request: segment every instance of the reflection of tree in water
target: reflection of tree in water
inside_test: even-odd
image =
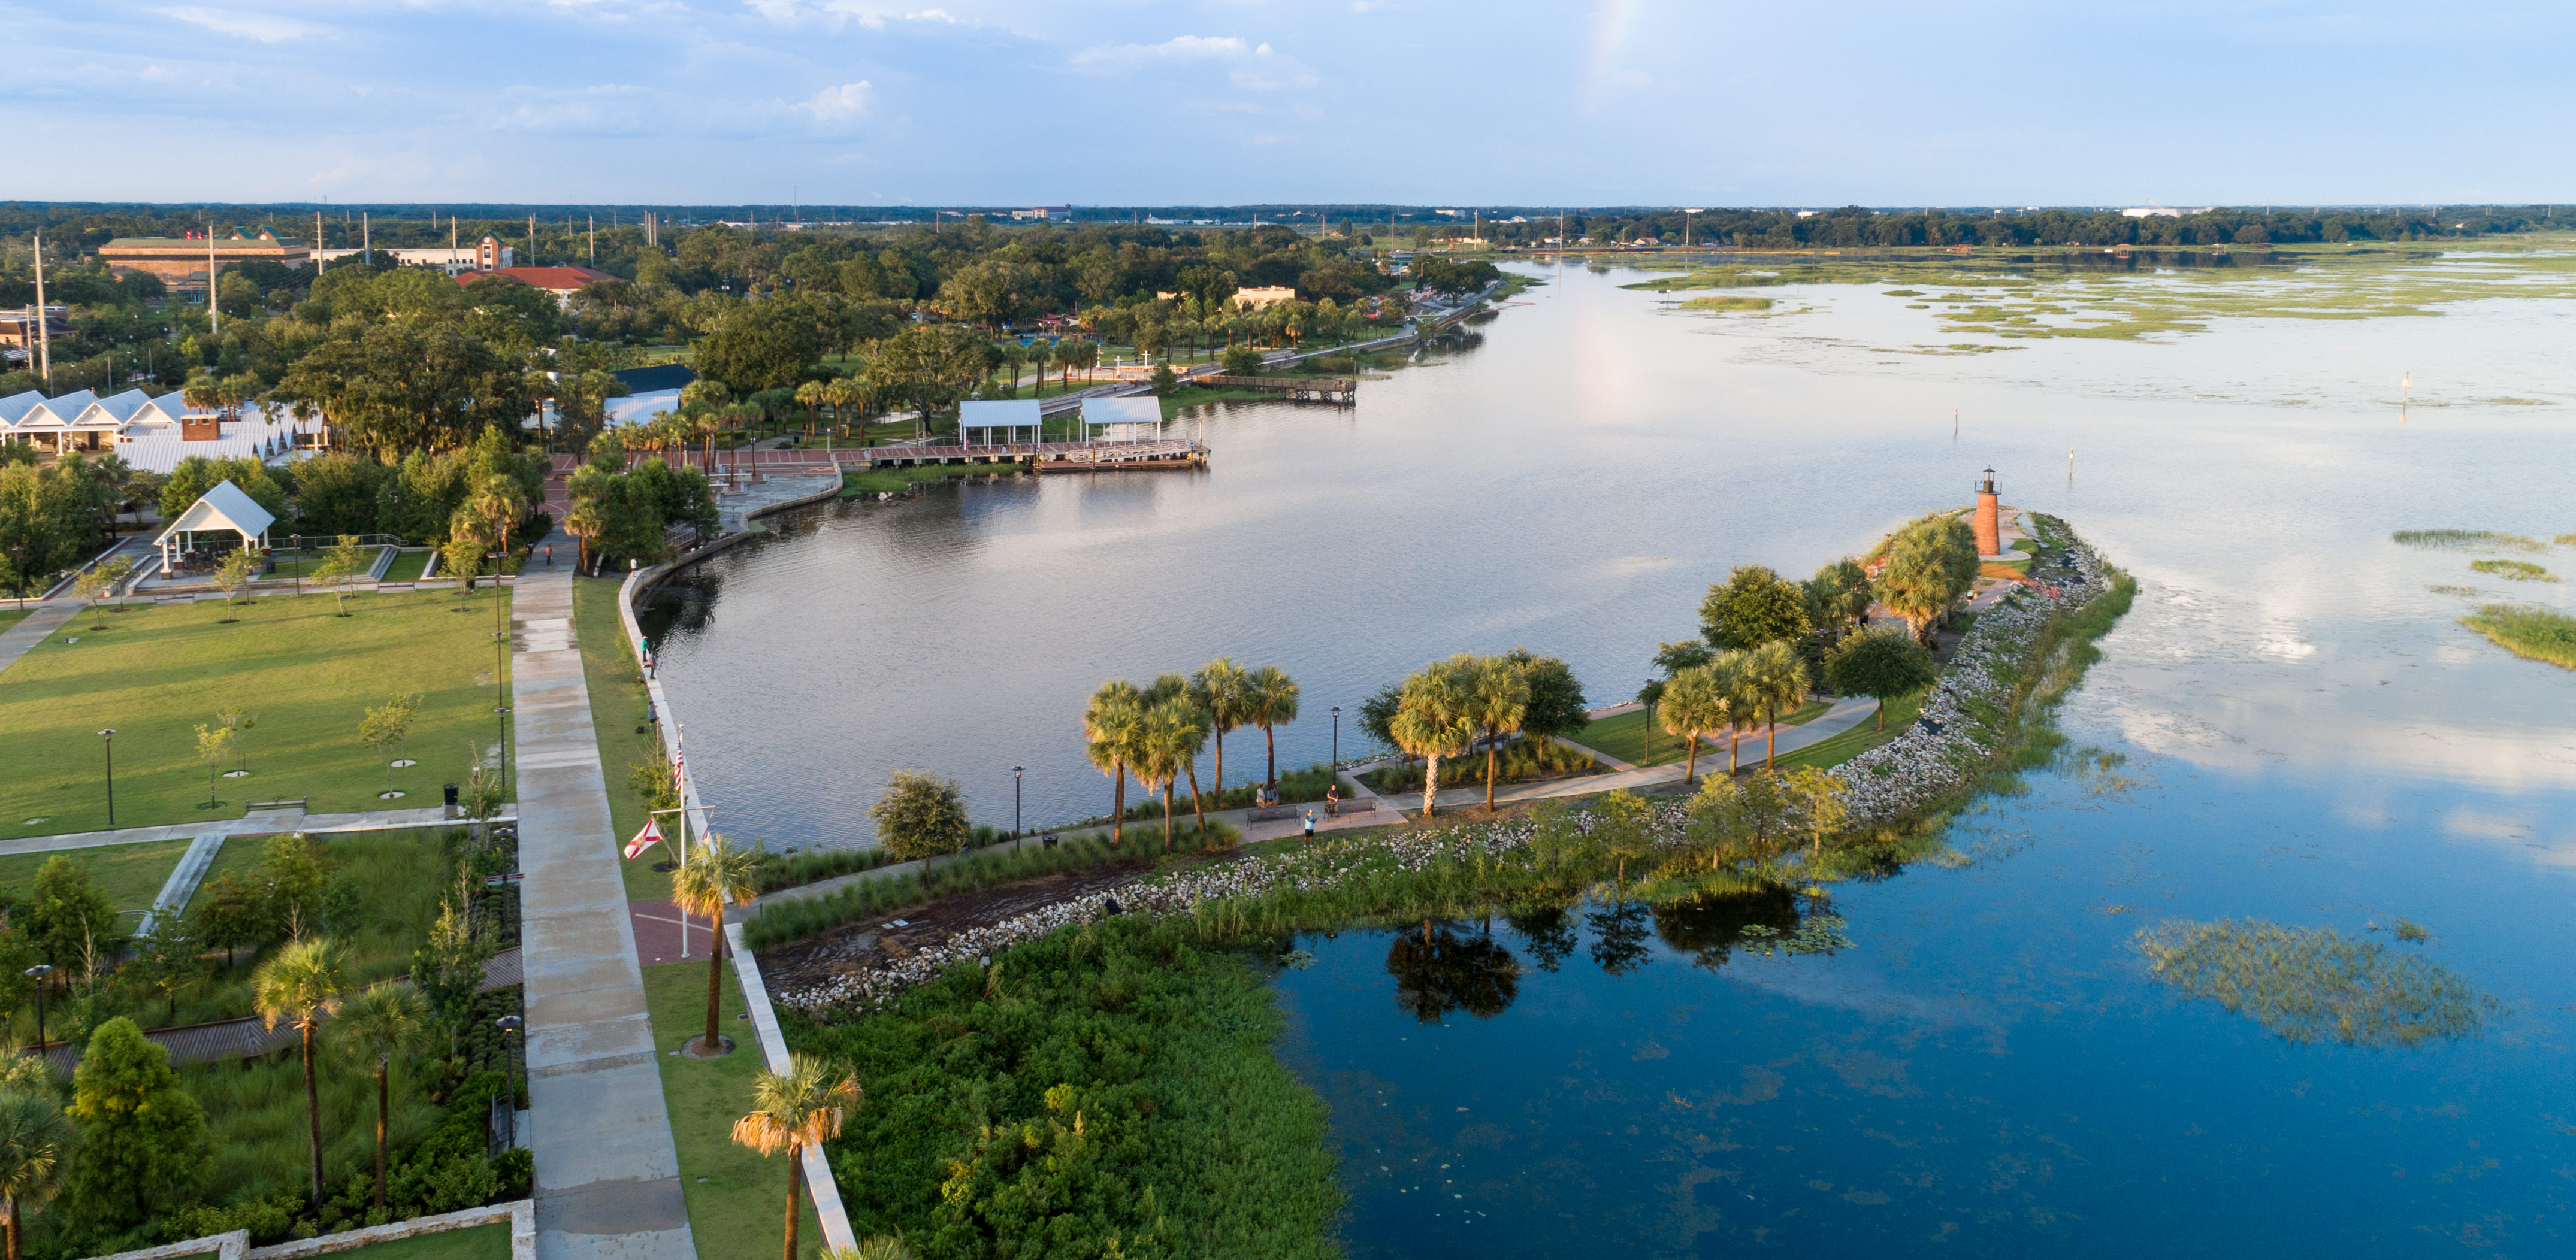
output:
[[[1656,934],[1674,950],[1692,955],[1696,966],[1714,970],[1725,965],[1736,947],[1745,941],[1748,927],[1765,928],[1777,936],[1795,933],[1800,921],[1797,893],[1787,888],[1766,888],[1744,893],[1709,894],[1652,908]]]
[[[1451,1010],[1461,1010],[1480,1019],[1492,1018],[1507,1009],[1517,997],[1518,965],[1510,953],[1487,935],[1461,936],[1445,924],[1434,928],[1426,925],[1422,932],[1400,932],[1391,943],[1385,968],[1396,980],[1397,1005],[1424,1023],[1438,1023]]]
[[[2156,978],[2194,997],[2209,998],[2295,1043],[2331,1038],[2353,1045],[2416,1045],[2430,1039],[2475,1036],[2488,1015],[2502,1012],[2501,1005],[2437,963],[2392,952],[2379,942],[2347,939],[2331,929],[2297,929],[2260,921],[2174,922],[2140,932],[2136,940]]]
[[[1650,911],[1643,903],[1630,902],[1623,900],[1587,911],[1586,924],[1595,935],[1588,954],[1606,974],[1619,975],[1643,966],[1649,953],[1646,943],[1650,936]]]
[[[1553,973],[1573,951],[1578,942],[1575,925],[1565,906],[1554,906],[1507,914],[1507,923],[1522,939],[1535,966],[1542,971]]]

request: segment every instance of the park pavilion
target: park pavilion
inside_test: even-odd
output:
[[[172,576],[184,556],[198,551],[196,534],[211,532],[229,532],[238,536],[240,546],[263,545],[274,517],[228,479],[215,485],[182,513],[154,540],[160,554],[160,576]]]

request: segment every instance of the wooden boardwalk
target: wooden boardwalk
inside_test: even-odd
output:
[[[1350,403],[1355,401],[1357,380],[1348,378],[1256,377],[1217,375],[1194,382],[1211,388],[1251,390],[1286,394],[1294,399]]]

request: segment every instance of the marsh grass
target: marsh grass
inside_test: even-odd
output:
[[[213,1138],[214,1157],[204,1189],[207,1201],[221,1203],[274,1195],[303,1195],[307,1184],[308,1154],[303,1071],[295,1050],[255,1059],[177,1067],[179,1083],[206,1110]],[[323,1034],[325,1056],[319,1064],[324,1123],[326,1182],[335,1186],[354,1172],[373,1169],[374,1083],[371,1069],[335,1051],[327,1025]],[[429,1101],[416,1072],[399,1062],[392,1075],[393,1116],[388,1130],[392,1148],[398,1151],[427,1135],[441,1119],[441,1110]]]
[[[327,838],[324,861],[336,864],[331,877],[348,879],[358,891],[360,908],[353,929],[337,937],[349,951],[346,973],[353,988],[407,974],[413,954],[425,942],[445,886],[447,859],[437,832],[378,832]],[[210,957],[215,971],[194,990],[180,993],[175,1019],[166,1004],[148,1001],[135,1015],[146,1027],[240,1018],[257,1013],[252,996],[252,972],[275,946],[242,951],[228,970],[219,951]],[[248,882],[256,880],[265,842],[259,837],[228,838],[205,877],[210,881],[226,873]]]
[[[2256,920],[2209,923],[2172,922],[2139,932],[2134,941],[2157,979],[2190,996],[2211,1000],[2293,1043],[2333,1040],[2357,1046],[2416,1046],[2432,1040],[2472,1037],[2506,1008],[2447,969],[2424,959],[2394,954],[2378,942],[2346,938],[2331,929],[2302,929]]]
[[[1687,299],[1678,304],[1680,309],[1710,312],[1750,312],[1767,311],[1775,305],[1774,300],[1769,298],[1737,296],[1711,296]]]
[[[2471,568],[2479,572],[2515,581],[2546,581],[2553,582],[2561,580],[2550,574],[2544,566],[2525,561],[2498,559],[2472,561]]]
[[[2538,551],[2545,549],[2546,544],[2525,535],[2483,530],[2443,529],[2398,530],[2390,537],[2399,545],[2432,549],[2501,550]]]
[[[2460,618],[2460,622],[2517,655],[2576,670],[2576,617],[2539,607],[2487,603],[2475,613]]]

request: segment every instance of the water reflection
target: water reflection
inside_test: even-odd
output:
[[[1462,935],[1447,924],[1424,923],[1418,933],[1398,933],[1391,942],[1384,962],[1387,973],[1395,978],[1396,1005],[1424,1024],[1439,1024],[1452,1010],[1488,1020],[1508,1009],[1518,994],[1519,965],[1510,952],[1491,939],[1490,930],[1473,935]]]
[[[1737,946],[1747,940],[1746,928],[1761,927],[1781,937],[1795,932],[1800,922],[1798,893],[1782,887],[1738,894],[1705,896],[1653,908],[1656,936],[1672,950],[1689,956],[1694,965],[1711,970],[1724,966]]]

